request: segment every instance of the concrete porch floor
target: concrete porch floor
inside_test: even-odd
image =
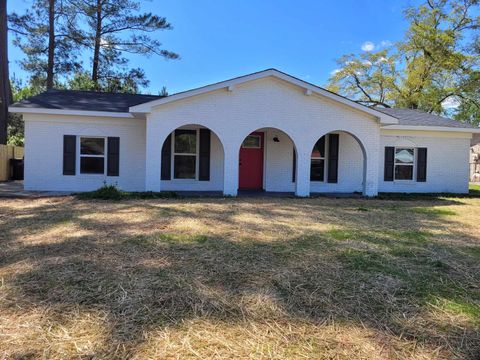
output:
[[[245,198],[294,198],[296,197],[294,192],[273,192],[258,190],[238,190],[238,197]],[[179,196],[188,197],[223,197],[223,193],[220,191],[175,191]],[[310,197],[317,197],[340,198],[361,198],[364,196],[359,193],[311,193]]]
[[[0,182],[0,197],[15,198],[36,198],[43,197],[64,196],[71,195],[73,192],[49,191],[32,191],[24,190],[23,181],[9,181],[7,182]],[[292,192],[274,192],[251,190],[239,190],[238,197],[247,198],[294,198],[295,194]],[[223,193],[220,191],[175,191],[179,196],[186,197],[223,197]],[[351,198],[361,198],[362,194],[350,193],[312,193],[311,197]]]

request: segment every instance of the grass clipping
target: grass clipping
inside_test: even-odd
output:
[[[75,358],[140,359],[216,358],[277,359],[319,358],[325,359],[475,359],[480,353],[479,297],[480,243],[478,228],[480,199],[376,200],[354,199],[140,199],[136,201],[84,200],[74,197],[3,200],[0,209],[0,242],[0,358],[56,359]]]

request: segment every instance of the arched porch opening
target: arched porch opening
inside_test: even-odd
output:
[[[366,194],[367,174],[367,154],[364,145],[356,135],[344,130],[336,130],[318,137],[312,148],[310,159],[310,193],[359,193]]]
[[[208,127],[198,124],[187,124],[176,128],[170,132],[162,142],[161,150],[161,158],[160,175],[161,183],[160,187],[162,191],[208,192],[217,193],[223,193],[224,187],[224,147],[221,140],[217,134]]]
[[[272,127],[263,127],[249,133],[243,140],[239,147],[238,182],[238,191],[258,191],[291,193],[295,192],[296,154],[296,146],[294,141],[285,131]]]

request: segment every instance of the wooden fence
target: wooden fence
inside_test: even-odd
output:
[[[10,145],[4,145],[0,144],[0,181],[5,181],[9,180],[11,176],[10,163],[10,159],[22,159],[24,156],[24,148],[22,147]]]

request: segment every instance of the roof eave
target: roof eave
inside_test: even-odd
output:
[[[104,117],[127,118],[135,118],[134,114],[127,112],[96,111],[81,110],[61,109],[34,108],[17,107],[9,107],[9,113],[30,114],[36,114],[59,115],[87,116],[90,117]]]
[[[469,128],[441,126],[428,126],[406,125],[388,125],[382,127],[382,129],[389,130],[396,130],[431,131],[452,132],[475,133],[480,133],[480,128]]]

